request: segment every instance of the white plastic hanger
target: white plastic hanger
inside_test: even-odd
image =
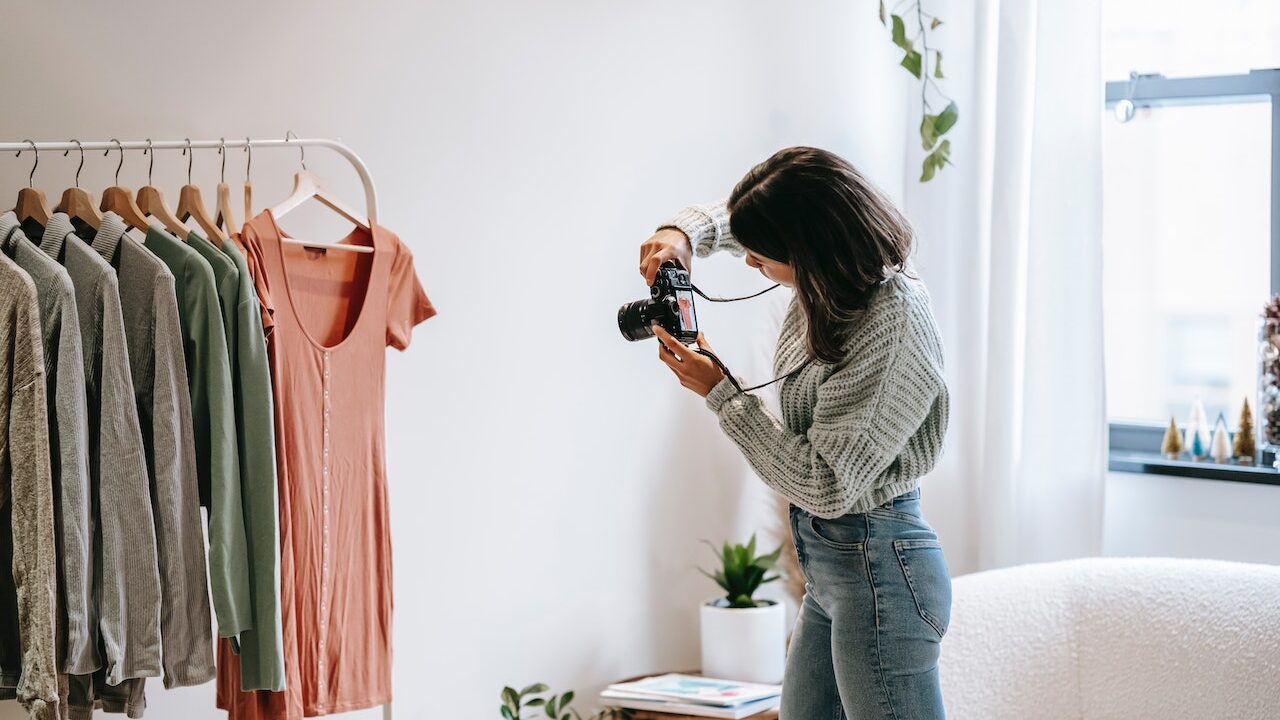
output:
[[[302,170],[295,174],[293,191],[290,195],[271,209],[272,215],[278,219],[309,200],[316,199],[365,231],[370,231],[369,223],[335,197],[328,193],[324,188],[320,178],[306,169],[305,160],[305,149],[300,147]],[[321,243],[285,238],[282,242],[318,249],[371,253],[375,252],[374,247],[344,243]],[[294,134],[289,130],[286,135],[286,141]]]

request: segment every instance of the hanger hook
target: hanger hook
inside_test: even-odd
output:
[[[110,141],[116,144],[120,154],[119,162],[115,172],[115,185],[119,187],[119,176],[123,163],[123,147],[120,141],[115,138],[111,138]],[[104,157],[108,156],[111,148],[104,150]]]
[[[307,168],[305,162],[305,147],[300,146],[300,160],[302,169],[306,172]],[[293,140],[297,140],[297,135],[291,130],[287,130],[286,135],[286,142],[289,142],[291,135]]]
[[[247,135],[246,137],[245,150],[247,154],[246,171],[246,184],[250,184],[250,175],[252,159],[251,140]]]
[[[186,146],[183,150],[183,155],[188,156],[188,185],[192,185],[192,169],[194,157],[194,153],[192,148],[191,139],[189,137],[185,138]]]
[[[150,154],[150,161],[148,169],[148,186],[152,185],[152,175],[154,164],[154,151],[152,139],[146,138],[147,146],[143,151],[144,155]]]
[[[220,145],[218,151],[221,158],[221,166],[220,183],[225,185],[226,145],[225,137],[220,137]]]
[[[33,181],[36,170],[39,161],[38,148],[35,142],[29,139],[26,139],[22,142],[29,143],[34,154],[34,160],[29,175],[29,182],[28,187],[33,187]],[[24,150],[19,150],[15,153],[15,157],[19,157]]]
[[[75,187],[79,189],[79,179],[84,163],[85,157],[82,143],[76,139],[72,139],[69,141],[76,144],[80,153],[80,161],[75,176]],[[69,149],[64,152],[64,157],[66,157],[70,151]]]

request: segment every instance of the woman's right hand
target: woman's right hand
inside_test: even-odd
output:
[[[640,251],[640,271],[647,284],[652,286],[658,269],[664,262],[674,261],[687,271],[691,268],[692,256],[692,248],[689,238],[681,231],[675,228],[667,227],[659,230],[642,244]]]

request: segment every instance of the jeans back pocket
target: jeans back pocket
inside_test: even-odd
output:
[[[949,624],[952,599],[951,579],[940,543],[935,539],[898,539],[893,541],[894,549],[921,618],[933,627],[940,639],[945,635]]]

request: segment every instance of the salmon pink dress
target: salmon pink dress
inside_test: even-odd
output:
[[[385,704],[391,700],[392,567],[384,438],[385,360],[387,346],[402,350],[409,345],[412,328],[436,313],[416,277],[410,252],[393,233],[375,224],[368,231],[358,228],[343,242],[374,247],[374,254],[317,250],[281,242],[285,235],[268,210],[245,225],[241,237],[275,303],[274,326],[268,341],[274,397],[280,525],[280,583],[285,669],[284,692],[242,692],[234,654],[225,651],[219,671],[218,703],[233,719],[289,719],[338,713]]]

